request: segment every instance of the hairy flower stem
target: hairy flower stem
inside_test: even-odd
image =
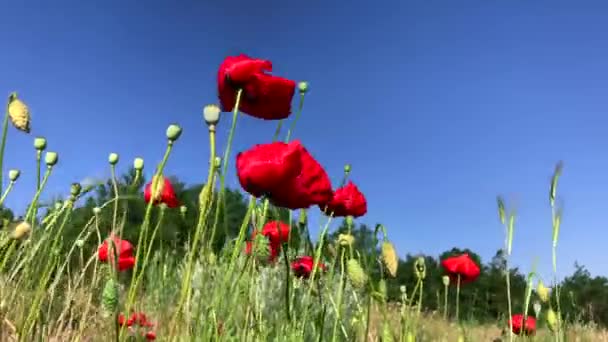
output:
[[[3,162],[6,144],[7,138],[9,119],[9,112],[8,108],[13,98],[13,94],[10,95],[6,108],[5,115],[3,122],[2,131],[2,136],[0,144],[0,193],[2,193],[3,187]]]
[[[346,281],[345,280],[345,262],[344,264],[345,252],[343,248],[340,252],[340,268],[341,270],[340,275],[340,279],[337,302],[335,310],[336,312],[336,317],[333,328],[332,337],[332,342],[336,342],[337,334],[338,325],[341,324],[342,316],[342,308],[343,294],[345,286]]]
[[[301,91],[300,96],[298,108],[294,117],[294,120],[292,121],[287,133],[285,140],[286,143],[290,141],[291,136],[297,122],[301,115],[304,103],[305,94],[307,93]]]
[[[8,186],[4,193],[0,198],[0,205],[1,207],[6,198],[12,189],[15,183],[14,181],[11,181]]]
[[[221,205],[224,210],[223,225],[225,236],[229,237],[228,224],[228,216],[226,213],[226,209],[225,180],[228,166],[232,143],[235,131],[239,113],[239,109],[242,92],[242,88],[237,91],[235,103],[233,111],[233,116],[231,126],[228,137],[222,161],[222,171],[220,177],[220,196],[218,206],[221,202]]]
[[[41,184],[41,159],[42,151],[37,149],[36,154],[36,190],[37,192],[40,188]],[[38,204],[36,203],[37,204],[33,204],[34,208],[34,217],[37,217],[38,211]],[[31,225],[33,231],[36,227],[36,220],[33,220]],[[4,201],[0,201],[0,206],[1,204]],[[12,184],[9,184],[10,188]]]
[[[448,310],[448,296],[449,284],[444,286],[444,297],[443,312],[444,320],[447,320]]]
[[[290,288],[291,284],[290,279],[290,271],[288,255],[287,250],[288,246],[285,242],[285,244],[283,244],[283,253],[285,269],[285,276],[286,280],[285,287],[285,306],[286,318],[288,322],[291,322],[290,303]]]
[[[53,168],[52,166],[47,166],[47,169],[44,176],[40,187],[37,191],[28,209],[24,218],[24,221],[28,222],[30,218],[30,216],[33,216],[34,208],[36,206],[42,191],[46,185],[46,183],[47,183]]]
[[[460,323],[459,316],[459,308],[460,294],[461,282],[461,278],[460,274],[458,274],[457,279],[457,285],[456,304],[456,322],[459,323]]]
[[[511,294],[510,273],[508,258],[508,255],[505,261],[505,273],[507,292],[508,313],[508,317],[511,318],[512,316],[512,307]],[[509,341],[513,341],[514,336],[513,331],[513,324],[512,320],[510,319],[509,320]]]
[[[111,167],[111,180],[114,193],[114,197],[116,200],[119,196],[118,186],[116,176],[116,168],[114,164],[112,164]],[[117,199],[114,203],[113,215],[112,222],[112,231],[116,230],[117,225],[119,201]],[[122,228],[121,230],[118,234],[119,238],[122,238]]]
[[[150,200],[146,207],[143,223],[139,231],[139,235],[136,252],[135,259],[139,260],[142,249],[144,249],[143,242],[147,234],[149,227],[151,214],[154,201]],[[163,158],[156,171],[156,177],[153,177],[151,188],[153,191],[158,188],[160,179],[173,147],[173,141],[169,140]],[[130,312],[134,301],[139,283],[136,281],[130,284],[127,298],[127,302],[125,304],[126,312]],[[146,265],[139,266],[140,262],[136,262],[133,269],[133,276],[136,276],[138,271],[144,272]],[[120,340],[121,340],[126,329],[124,325],[120,330]]]

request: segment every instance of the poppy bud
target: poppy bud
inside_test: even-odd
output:
[[[166,133],[167,138],[172,142],[176,141],[181,135],[182,131],[182,129],[179,125],[175,124],[172,124],[168,126]]]
[[[405,285],[401,285],[399,288],[400,292],[403,294],[405,294],[407,289]]]
[[[539,280],[537,286],[537,293],[539,297],[539,298],[543,303],[547,303],[549,300],[549,289],[544,285],[542,281]]]
[[[203,116],[205,121],[210,128],[215,126],[219,122],[221,110],[220,109],[217,105],[213,104],[204,107],[203,112]]]
[[[118,289],[118,285],[113,278],[109,278],[106,282],[102,294],[102,307],[104,314],[108,316],[115,312],[118,305],[119,296]]]
[[[80,184],[81,183],[73,183],[71,186],[70,191],[71,195],[75,197],[76,197],[79,195],[80,195],[82,188]]]
[[[56,164],[58,161],[58,154],[55,152],[47,152],[45,156],[45,163],[50,167],[56,165]]]
[[[217,171],[218,170],[221,168],[222,161],[221,157],[217,157],[217,155],[214,160],[214,167]]]
[[[13,170],[10,170],[8,174],[9,174],[9,178],[11,182],[16,182],[20,175],[20,171],[16,169],[11,169]]]
[[[181,206],[180,207],[180,212],[185,215],[187,211],[187,206],[183,205]]]
[[[347,263],[347,273],[350,280],[352,284],[355,288],[363,288],[366,284],[368,279],[367,275],[359,263],[356,259],[350,259]]]
[[[23,221],[16,226],[12,234],[12,238],[16,240],[22,239],[26,236],[31,232],[31,228],[30,224],[24,221]]]
[[[115,153],[110,153],[108,159],[108,160],[111,165],[116,165],[118,163],[119,159],[119,155]]]
[[[353,216],[349,215],[345,217],[345,222],[348,227],[353,227],[354,225],[354,220]]]
[[[301,94],[305,94],[308,90],[309,89],[309,85],[308,82],[299,82],[298,85],[298,89]]]
[[[349,174],[351,171],[351,166],[350,164],[346,164],[344,167],[344,172],[345,174]]]
[[[552,331],[555,331],[557,327],[557,316],[555,312],[550,308],[547,310],[546,319],[549,329]]]
[[[93,208],[93,212],[95,215],[99,215],[101,212],[101,208],[99,207],[95,207]]]
[[[450,280],[449,276],[445,275],[443,277],[442,275],[442,280],[443,284],[445,287],[449,286],[450,282]]]
[[[79,248],[82,248],[84,245],[84,240],[82,239],[78,239],[75,241],[75,245]]]
[[[34,146],[36,150],[41,151],[45,149],[46,149],[47,142],[45,138],[41,137],[38,137],[34,139]]]
[[[134,169],[139,171],[143,170],[144,166],[144,161],[143,159],[138,157],[139,158],[135,158],[133,164]]]
[[[13,93],[9,96],[9,100],[8,111],[9,117],[14,127],[21,131],[26,133],[30,133],[30,114],[27,105],[17,98],[17,93]]]
[[[396,251],[392,243],[386,241],[381,244],[381,257],[384,264],[389,274],[393,277],[395,277],[397,271],[399,259],[397,255]]]

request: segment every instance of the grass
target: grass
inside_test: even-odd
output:
[[[226,170],[229,160],[232,137],[236,130],[241,90],[237,94],[231,129],[223,160],[216,158],[215,127],[219,110],[211,105],[205,108],[205,116],[209,130],[210,161],[209,172],[199,198],[197,226],[192,228],[191,242],[184,257],[171,252],[152,249],[151,243],[166,218],[167,205],[148,202],[133,256],[136,261],[132,270],[121,272],[100,261],[96,253],[86,255],[82,246],[91,241],[100,247],[107,237],[101,234],[102,214],[111,214],[111,231],[119,237],[123,232],[121,203],[142,199],[123,189],[136,188],[143,171],[143,160],[136,161],[137,174],[133,184],[119,184],[114,170],[119,160],[117,153],[109,155],[112,177],[113,199],[94,209],[73,246],[64,246],[61,237],[81,198],[89,189],[72,183],[69,200],[54,208],[41,220],[37,219],[38,201],[58,162],[57,153],[47,151],[42,163],[41,155],[46,151],[46,142],[37,137],[35,145],[38,164],[36,193],[22,222],[14,222],[11,230],[2,230],[0,252],[0,333],[3,341],[107,341],[144,340],[143,334],[153,332],[159,341],[393,341],[489,341],[499,338],[511,341],[516,337],[509,333],[502,334],[504,326],[443,319],[441,313],[424,312],[410,301],[386,302],[386,279],[398,273],[413,270],[396,270],[396,256],[389,238],[389,231],[379,224],[376,230],[376,244],[383,247],[372,255],[361,255],[343,235],[339,241],[326,240],[333,216],[327,218],[315,245],[308,243],[298,251],[282,245],[276,262],[267,261],[268,242],[263,238],[254,240],[253,255],[242,253],[251,224],[260,228],[274,217],[268,199],[251,198],[248,212],[236,236],[217,255],[212,252],[209,236],[223,228],[216,210],[225,205],[224,188]],[[608,341],[608,332],[591,327],[558,321],[548,323],[556,329],[539,329],[535,341]],[[164,169],[170,166],[170,155],[181,134],[181,127],[172,124],[167,131],[167,147],[150,186],[153,195],[163,182]],[[309,278],[296,278],[289,264],[300,255],[309,255],[329,266],[327,273],[314,266]],[[6,115],[16,128],[24,127],[23,118],[30,120],[27,106],[14,94],[10,95]],[[562,168],[559,164],[552,179],[550,194],[554,232],[552,245],[557,246],[562,211],[555,204],[558,180]],[[509,255],[515,227],[515,215],[499,198],[499,217],[506,230],[505,247]],[[117,322],[121,313],[129,317],[132,312],[144,312],[154,324],[135,330],[136,326],[120,326]],[[421,296],[426,275],[424,259],[417,261],[415,273],[420,285],[407,298]],[[301,111],[308,84],[300,83],[300,102],[286,140],[290,137]],[[20,176],[13,171],[1,201],[8,196]],[[308,232],[304,212],[290,214],[300,218],[297,229]],[[2,166],[8,123],[7,118],[3,131],[0,161]],[[535,275],[531,272],[526,307],[529,303]],[[546,303],[543,314],[552,309],[560,317],[558,300],[556,308]],[[110,242],[110,254],[118,259],[118,253]],[[349,166],[345,171],[343,185],[351,172]],[[381,274],[380,281],[369,276],[374,272]],[[333,249],[333,258],[320,259]],[[275,139],[280,135],[281,120]],[[158,191],[164,197],[167,189]],[[511,313],[510,301],[506,312]],[[60,250],[69,250],[66,256]]]

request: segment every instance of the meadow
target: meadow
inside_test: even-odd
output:
[[[94,184],[66,183],[67,198],[42,202],[45,187],[54,170],[61,165],[60,153],[48,150],[46,138],[34,136],[32,156],[37,162],[37,189],[25,213],[17,215],[3,205],[0,244],[0,336],[3,341],[484,341],[608,341],[608,279],[591,276],[582,265],[562,282],[556,282],[558,246],[562,215],[557,189],[565,166],[558,161],[547,188],[548,218],[554,228],[546,243],[552,245],[553,277],[543,279],[534,271],[523,275],[509,263],[516,229],[516,213],[502,197],[497,196],[497,228],[504,227],[505,238],[492,261],[484,263],[474,251],[456,247],[438,256],[408,255],[401,259],[391,238],[391,228],[379,223],[372,227],[359,222],[367,212],[364,180],[353,181],[354,170],[346,163],[341,183],[335,185],[303,141],[290,139],[302,114],[310,85],[271,74],[272,62],[241,55],[228,57],[219,65],[217,83],[219,104],[205,105],[201,121],[208,127],[209,169],[204,183],[188,186],[171,174],[171,153],[183,131],[178,124],[169,125],[163,138],[168,142],[160,163],[150,166],[154,176],[145,180],[143,159],[136,157],[126,170],[118,152],[108,154],[109,180]],[[20,171],[12,168],[5,175],[4,158],[9,133],[32,134],[26,95],[12,93],[8,98],[0,148],[0,206],[19,183]],[[246,114],[277,126],[276,134],[264,141],[253,141],[250,150],[232,152],[232,137],[238,133],[238,118]],[[220,149],[216,143],[216,129],[220,120],[232,120],[226,146]],[[321,211],[324,220],[317,237],[310,234],[308,212]],[[227,168],[235,167],[241,189],[226,188]]]

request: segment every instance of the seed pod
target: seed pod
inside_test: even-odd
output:
[[[350,234],[339,234],[338,239],[338,243],[339,245],[344,247],[351,246],[354,242],[354,236],[353,236]]]
[[[446,287],[449,286],[450,282],[450,280],[449,276],[445,275],[442,278],[443,285]]]
[[[16,169],[13,169],[9,171],[9,178],[11,182],[16,182],[20,175],[20,171]]]
[[[108,159],[109,163],[112,165],[116,165],[118,163],[119,159],[119,155],[116,153],[110,153]]]
[[[27,105],[17,98],[16,92],[10,95],[8,110],[9,117],[14,127],[21,131],[26,133],[30,133],[30,123],[31,117]]]
[[[547,310],[546,319],[549,328],[551,331],[555,331],[557,327],[557,324],[558,322],[556,313],[550,308]]]
[[[416,277],[420,280],[424,280],[426,276],[426,268],[425,261],[424,257],[418,257],[414,264],[414,268]]]
[[[308,82],[299,82],[298,85],[298,89],[301,94],[307,93],[309,86]]]
[[[381,254],[382,260],[388,272],[392,277],[396,276],[398,265],[399,260],[397,254],[393,245],[390,242],[386,241],[382,243],[381,250]]]
[[[143,170],[144,166],[144,161],[143,159],[138,157],[139,158],[135,158],[133,164],[134,169],[139,171]]]
[[[219,122],[221,110],[220,109],[217,105],[213,104],[204,107],[203,111],[203,115],[204,119],[208,126],[215,126]]]
[[[167,138],[172,142],[176,141],[180,137],[182,133],[182,129],[179,125],[175,124],[172,124],[168,126],[166,133]]]
[[[368,279],[367,275],[359,263],[356,259],[350,259],[347,263],[347,273],[350,280],[352,284],[355,288],[363,288],[366,284]]]

